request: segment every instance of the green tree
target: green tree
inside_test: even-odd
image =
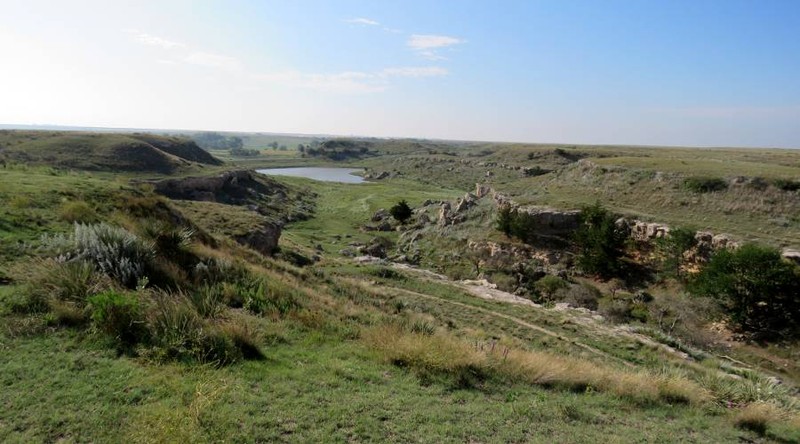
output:
[[[687,228],[677,228],[670,231],[668,236],[661,238],[656,241],[656,247],[662,258],[662,271],[668,277],[672,277],[678,279],[683,279],[684,275],[681,269],[684,262],[683,254],[696,244],[695,235],[695,231]]]
[[[405,200],[402,200],[390,208],[390,214],[398,221],[403,224],[410,218],[412,214],[412,210],[408,204]]]
[[[511,205],[504,205],[499,208],[496,220],[496,226],[498,230],[502,232],[507,236],[512,236],[512,225],[514,216],[516,212],[512,210]]]
[[[777,249],[748,243],[735,251],[723,250],[716,253],[695,279],[691,286],[694,294],[711,297],[717,300],[727,312],[732,322],[743,331],[751,332],[766,340],[782,336],[797,336],[800,330],[800,267],[783,260]]]
[[[599,275],[604,278],[609,278],[619,274],[621,267],[621,259],[624,254],[625,233],[615,224],[615,217],[598,202],[593,205],[584,207],[579,216],[580,226],[573,237],[580,250],[577,260],[578,266],[585,272]]]
[[[547,301],[551,300],[557,291],[569,287],[568,283],[559,277],[552,275],[546,275],[537,281],[534,285],[535,289],[542,295],[544,300]]]

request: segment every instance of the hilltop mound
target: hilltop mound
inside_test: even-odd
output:
[[[99,171],[118,171],[168,173],[198,165],[218,165],[222,163],[188,139],[147,134],[105,134],[74,132],[30,131],[0,131],[0,159],[39,165]]]

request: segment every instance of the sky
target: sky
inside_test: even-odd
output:
[[[245,1],[0,0],[0,124],[34,124],[137,128],[269,132],[551,143],[652,145],[800,147],[800,0],[734,0],[446,1],[330,0]]]

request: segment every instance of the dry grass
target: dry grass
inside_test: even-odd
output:
[[[735,425],[740,428],[753,431],[763,436],[769,427],[773,424],[782,419],[783,413],[778,407],[772,404],[764,402],[757,402],[749,404],[737,412],[734,418]]]
[[[447,374],[459,376],[466,372],[486,378],[494,376],[505,380],[579,391],[596,390],[613,393],[619,396],[639,401],[652,402],[658,401],[703,404],[711,398],[708,392],[681,375],[660,375],[624,370],[593,362],[540,352],[498,347],[477,347],[446,334],[424,334],[406,331],[396,325],[384,325],[366,330],[362,335],[363,341],[383,355],[388,362],[425,373]]]

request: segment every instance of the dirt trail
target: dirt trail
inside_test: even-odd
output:
[[[378,290],[384,290],[389,289],[392,291],[426,299],[433,300],[469,309],[493,316],[505,319],[524,327],[528,328],[557,339],[568,342],[576,346],[584,349],[595,355],[621,363],[629,367],[635,367],[631,363],[602,351],[576,340],[557,333],[540,326],[506,314],[476,306],[429,295],[395,287],[381,286],[379,287],[372,284],[367,284]],[[460,288],[462,285],[455,285]]]
[[[446,276],[427,270],[414,267],[405,264],[391,263],[393,267],[420,275],[424,278],[454,286],[482,299],[541,308],[542,306],[522,297],[491,287],[487,281],[452,281]],[[647,336],[634,332],[624,326],[611,327],[604,325],[585,313],[575,310],[562,308],[561,312],[570,311],[570,317],[575,323],[591,329],[596,333],[610,337],[617,337],[621,336],[652,348],[656,348],[680,360],[687,361],[692,360],[687,354],[668,345],[657,342]],[[520,325],[527,327],[556,338],[570,342],[593,353],[630,365],[628,362],[575,340],[556,333],[539,326],[505,314],[469,305],[418,293],[410,292],[422,296],[461,306],[465,306],[480,311],[510,320]],[[395,289],[401,291],[408,292],[408,290]]]

